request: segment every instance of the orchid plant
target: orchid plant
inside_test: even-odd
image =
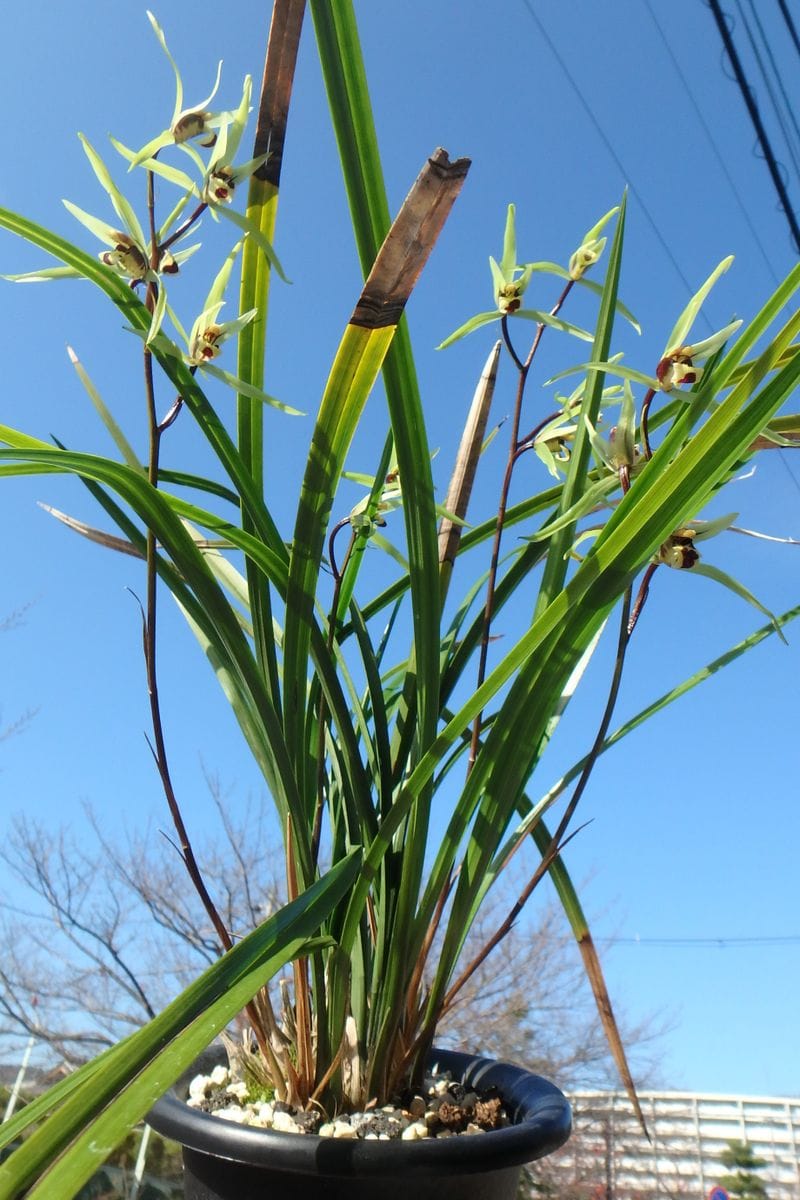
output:
[[[432,460],[403,308],[466,178],[469,163],[436,150],[391,223],[351,4],[312,0],[311,7],[364,277],[314,419],[292,527],[282,531],[264,496],[264,406],[297,414],[263,389],[267,302],[272,273],[286,279],[273,246],[284,134],[303,4],[277,0],[252,157],[237,159],[252,101],[249,78],[236,108],[210,112],[221,77],[203,103],[186,109],[180,72],[155,17],[149,20],[177,81],[173,113],[164,130],[135,151],[111,139],[146,213],[142,220],[94,145],[81,138],[90,165],[115,214],[114,222],[66,207],[105,248],[97,254],[3,208],[0,225],[61,262],[9,278],[21,283],[80,276],[103,291],[141,343],[149,453],[144,463],[74,355],[73,362],[119,451],[117,458],[85,453],[0,425],[0,474],[68,472],[82,480],[115,532],[57,514],[83,537],[144,559],[144,645],[155,763],[176,830],[177,862],[201,897],[222,951],[219,961],[146,1027],[70,1076],[2,1128],[0,1146],[33,1129],[0,1169],[0,1197],[68,1195],[213,1037],[244,1010],[264,1072],[280,1099],[335,1107],[383,1100],[421,1070],[443,1016],[548,873],[572,925],[624,1081],[635,1094],[586,920],[561,855],[598,755],[675,697],[667,694],[614,734],[609,731],[627,649],[659,565],[705,571],[766,612],[743,585],[700,563],[695,543],[732,522],[704,520],[703,508],[759,448],[792,443],[799,421],[778,414],[800,379],[800,313],[778,320],[800,283],[798,266],[751,319],[692,342],[693,322],[731,260],[717,266],[682,313],[650,373],[630,367],[612,350],[616,321],[637,322],[618,296],[625,227],[625,199],[583,234],[567,263],[518,262],[514,206],[507,210],[501,258],[489,260],[494,307],[464,321],[441,348],[492,324],[499,334],[477,387],[443,505],[435,499]],[[162,591],[171,592],[215,673],[272,797],[285,843],[288,906],[246,936],[226,928],[194,858],[188,813],[173,785],[158,689],[156,614]],[[534,789],[547,745],[607,622],[618,620],[618,649],[608,697],[584,759],[540,796]],[[470,506],[501,356],[511,365],[515,394],[502,488],[488,517],[475,517]],[[205,215],[234,224],[238,239],[183,324],[168,295],[174,273],[199,273],[196,245],[178,249]],[[529,846],[533,857],[528,885],[484,946],[465,952],[476,913],[512,857]],[[543,337],[559,339],[573,388],[543,420],[527,415],[527,389]],[[385,443],[375,463],[351,462],[351,447],[368,395],[382,372],[390,414]],[[164,469],[160,449],[184,422],[196,422],[220,469],[215,476]],[[495,616],[516,597],[535,597],[515,635],[494,646]],[[511,503],[515,467],[530,451],[542,461],[536,489]],[[595,326],[585,330],[562,316],[576,288],[595,297]],[[523,307],[532,280],[559,282],[550,307]],[[729,653],[734,658],[799,614],[777,615]],[[387,551],[395,577],[370,579],[369,545]],[[346,477],[364,483],[365,499],[341,512],[340,484]],[[154,179],[177,189],[174,206],[163,215],[156,202]],[[237,398],[235,426],[212,398],[214,388]],[[290,962],[292,986],[277,998],[268,980]],[[234,268],[239,272],[239,302],[230,295]],[[246,213],[234,208],[247,180]],[[569,793],[552,829],[549,812]],[[237,344],[236,370],[221,368]]]

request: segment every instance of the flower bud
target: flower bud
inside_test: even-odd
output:
[[[586,271],[598,261],[606,244],[607,239],[603,237],[590,239],[582,244],[573,254],[570,259],[568,269],[570,279],[576,281],[582,278]]]

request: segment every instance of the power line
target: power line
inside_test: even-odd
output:
[[[741,0],[736,0],[738,11],[746,32],[757,65],[794,166],[795,172],[800,173],[800,164],[777,97],[750,25],[742,8]],[[764,46],[785,105],[794,127],[796,136],[800,137],[800,132],[787,95],[782,83],[769,43],[754,5],[753,0],[749,0],[750,8]]]
[[[694,289],[689,282],[673,253],[671,248],[658,227],[643,197],[633,182],[629,174],[584,96],[578,84],[533,8],[530,0],[522,0],[523,4],[564,74],[607,151],[639,204],[646,219],[657,239],[689,293],[693,295]],[[700,310],[704,319],[708,320],[704,310]]]
[[[800,945],[800,935],[779,936],[729,937],[642,938],[638,937],[626,938],[610,938],[605,941],[610,946],[639,946],[669,948],[695,948],[712,949],[786,947]]]
[[[800,126],[794,113],[794,108],[789,98],[783,83],[783,76],[777,65],[768,39],[766,35],[755,5],[755,0],[749,0],[751,10],[762,38],[771,67],[783,99],[785,107],[798,139],[800,140]]]
[[[693,289],[690,282],[688,281],[675,257],[673,252],[657,225],[654,218],[645,202],[644,198],[632,180],[625,167],[624,163],[616,152],[606,133],[595,115],[576,80],[552,39],[536,14],[530,0],[522,0],[524,6],[527,10],[529,15],[553,56],[559,65],[583,109],[585,113],[595,128],[597,134],[619,171],[622,177],[630,188],[631,193],[638,201],[638,203],[643,212],[646,221],[654,233],[663,250],[685,287],[688,293],[693,294]],[[750,228],[753,238],[763,255],[766,265],[769,269],[772,280],[777,281],[777,277],[774,270],[771,265],[763,245],[742,203],[732,177],[717,148],[711,133],[699,109],[685,78],[676,61],[662,30],[650,8],[648,0],[645,1],[650,11],[650,16],[655,19],[655,23],[669,52],[670,58],[672,58],[689,95],[700,120],[715,152],[722,165],[723,171],[737,199],[748,226]],[[800,486],[798,480],[796,480],[792,469],[781,451],[780,456],[783,466],[800,492]],[[710,318],[703,307],[699,314],[709,329],[712,329]],[[749,108],[753,100],[748,91],[746,80],[744,80],[744,91],[742,91]],[[794,221],[793,233],[796,228],[796,222],[792,211],[792,217],[789,218],[790,207],[787,196],[787,202],[788,208],[784,209],[787,213],[787,217],[790,224]],[[729,40],[728,30],[722,21],[722,28],[724,29],[723,40]],[[800,229],[795,235],[795,241],[800,251]],[[778,181],[785,192],[782,179],[778,178]],[[738,56],[736,56],[736,64],[738,64],[741,72]],[[756,108],[756,117],[760,124],[760,120],[758,117],[758,111]],[[710,5],[712,0],[705,0],[706,4]],[[715,17],[718,10],[718,4],[715,9]],[[733,56],[736,53],[732,43]],[[771,162],[775,162],[774,157]],[[741,78],[744,79],[744,73]]]
[[[705,0],[712,12],[726,52],[735,76],[735,80],[744,101],[761,147],[777,193],[792,234],[796,249],[800,254],[800,228],[759,112],[732,39],[724,16],[717,0]]]
[[[774,269],[754,223],[747,210],[735,181],[719,148],[712,132],[703,115],[691,86],[651,5],[649,0],[645,0],[645,4],[658,32],[665,50],[678,76],[720,168],[724,175],[752,237],[760,252],[763,260],[774,283],[779,284],[779,277]]]
[[[779,197],[779,201],[792,233],[796,250],[800,253],[800,233],[797,220],[775,157],[762,123],[758,109],[731,37],[729,28],[717,0],[706,0],[707,6],[711,8],[730,62],[735,74],[735,80],[744,99]],[[739,0],[737,5],[759,68],[765,83],[793,161],[797,163],[781,113],[768,79],[759,53]],[[752,0],[751,7],[774,71],[779,81],[783,97],[792,118],[793,124],[797,127],[788,98],[783,87],[770,47]],[[779,453],[779,458],[792,483],[800,492],[800,484],[782,448]],[[780,0],[785,19],[800,53],[800,42],[788,11]]]
[[[785,0],[777,0],[791,38],[794,43],[796,49],[800,55],[800,39],[792,18],[788,10]]]

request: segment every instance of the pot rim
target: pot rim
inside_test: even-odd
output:
[[[571,1107],[561,1091],[546,1079],[512,1064],[453,1050],[434,1049],[429,1061],[470,1087],[497,1087],[514,1125],[480,1134],[412,1141],[392,1140],[341,1139],[260,1129],[233,1123],[187,1106],[179,1095],[194,1075],[208,1071],[220,1060],[220,1048],[211,1046],[152,1108],[145,1119],[154,1130],[194,1151],[247,1164],[295,1173],[388,1176],[397,1172],[439,1175],[495,1170],[517,1166],[548,1155],[566,1142],[571,1130]]]

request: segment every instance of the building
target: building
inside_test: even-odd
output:
[[[542,1165],[544,1191],[578,1200],[645,1200],[658,1196],[705,1200],[727,1170],[719,1160],[731,1139],[749,1143],[756,1155],[767,1163],[758,1173],[770,1200],[800,1200],[800,1098],[715,1095],[672,1092],[643,1092],[639,1094],[651,1141],[645,1139],[628,1098],[623,1092],[576,1092],[570,1095],[574,1116],[574,1133],[569,1143]]]

